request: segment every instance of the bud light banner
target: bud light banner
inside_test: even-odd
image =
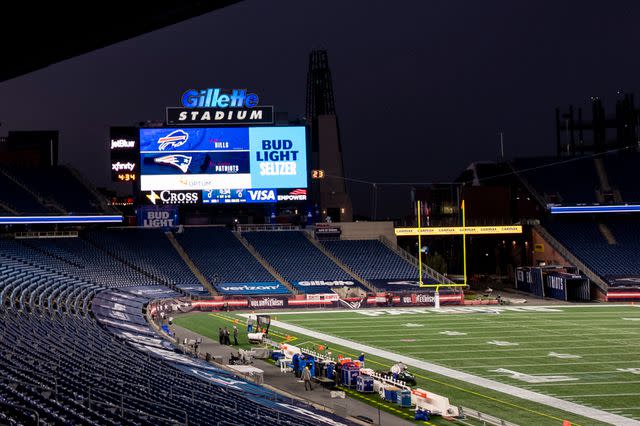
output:
[[[215,284],[215,289],[221,294],[246,295],[285,294],[289,294],[289,291],[280,282],[274,281],[276,282],[262,282],[240,283],[221,283]]]
[[[179,224],[178,207],[174,206],[140,206],[137,210],[137,222],[138,226],[153,228],[166,228],[177,227]]]

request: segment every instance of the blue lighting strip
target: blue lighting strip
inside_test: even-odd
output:
[[[607,206],[551,206],[550,209],[551,214],[582,214],[589,213],[587,214],[600,213],[636,213],[640,212],[640,205],[609,205]]]
[[[8,225],[13,224],[62,224],[85,223],[120,223],[124,220],[122,215],[94,215],[90,216],[0,216],[0,224]]]

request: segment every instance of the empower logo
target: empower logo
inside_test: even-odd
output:
[[[155,158],[154,163],[170,165],[180,169],[183,173],[187,173],[187,172],[192,160],[191,156],[177,154]]]
[[[303,201],[307,200],[307,190],[305,189],[295,189],[288,192],[290,193],[287,194],[278,194],[278,201]]]
[[[179,147],[183,145],[187,142],[189,135],[184,131],[179,129],[172,132],[166,136],[158,139],[158,149],[162,151],[171,146],[175,148]]]

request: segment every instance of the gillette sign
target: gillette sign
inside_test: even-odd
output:
[[[237,125],[250,124],[273,124],[273,107],[259,105],[259,96],[254,93],[247,93],[247,89],[233,89],[227,90],[219,88],[187,89],[180,97],[181,107],[167,107],[166,120],[168,125],[192,125],[215,124]]]

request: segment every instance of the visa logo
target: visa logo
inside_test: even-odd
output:
[[[276,201],[276,190],[248,190],[249,196],[252,201]]]

